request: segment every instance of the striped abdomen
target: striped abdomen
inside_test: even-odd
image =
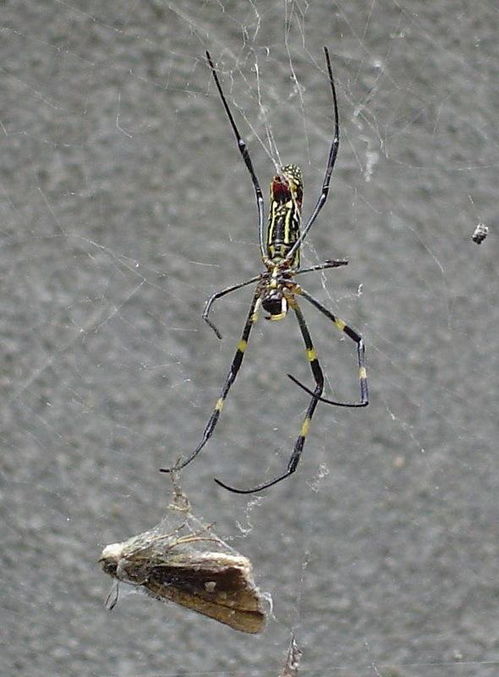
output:
[[[277,264],[285,258],[297,240],[300,233],[303,184],[301,170],[295,165],[288,165],[281,168],[281,174],[274,177],[270,185],[270,199],[269,220],[267,234],[267,257]],[[294,254],[291,262],[291,267],[295,268],[299,267],[300,253],[298,248]]]

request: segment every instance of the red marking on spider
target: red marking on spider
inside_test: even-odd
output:
[[[291,199],[291,192],[289,187],[287,183],[282,180],[280,176],[275,176],[272,181],[271,185],[271,189],[272,199],[280,203],[286,202]]]

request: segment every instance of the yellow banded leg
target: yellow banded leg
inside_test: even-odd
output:
[[[260,304],[259,291],[254,294],[242,335],[242,336],[236,347],[236,351],[228,374],[220,395],[216,402],[213,410],[204,430],[202,438],[195,450],[185,459],[172,468],[163,468],[159,470],[162,472],[167,472],[176,471],[184,467],[193,460],[205,445],[212,435],[224,406],[224,404],[230,389],[235,380],[241,366],[251,330],[258,317],[258,308]]]
[[[321,397],[324,384],[323,374],[303,315],[297,303],[294,299],[289,306],[295,311],[298,323],[304,340],[306,353],[316,384],[314,391],[310,391],[311,399],[297,439],[295,444],[285,472],[272,480],[251,489],[240,489],[232,487],[215,478],[215,482],[224,488],[235,493],[242,494],[248,494],[257,492],[270,487],[294,473],[299,462],[314,412]]]
[[[360,392],[360,400],[357,402],[341,402],[321,397],[317,398],[321,401],[328,404],[345,407],[362,407],[367,406],[369,401],[368,392],[367,372],[365,364],[365,346],[361,336],[341,319],[337,317],[304,290],[300,288],[299,293],[332,322],[338,330],[346,334],[352,340],[356,343],[357,349],[358,373]],[[304,385],[294,377],[288,374],[292,381],[301,387],[308,393],[312,395],[314,391]]]
[[[288,464],[288,474],[292,473],[296,470],[309,430],[312,418],[317,404],[320,399],[324,385],[324,377],[319,362],[317,353],[313,345],[311,337],[303,315],[296,301],[293,306],[305,345],[305,350],[316,385],[314,391],[310,391],[312,398],[310,402],[297,439],[295,445],[292,455]]]

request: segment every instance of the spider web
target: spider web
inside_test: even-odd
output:
[[[292,634],[303,653],[299,670],[305,674],[449,677],[496,675],[499,661],[497,582],[499,575],[496,441],[497,357],[497,238],[495,226],[498,149],[498,11],[494,1],[372,1],[368,3],[223,0],[96,3],[44,0],[34,3],[6,3],[3,10],[1,75],[2,341],[3,540],[2,673],[30,675],[278,675]],[[298,162],[305,174],[305,217],[319,194],[331,139],[332,109],[322,46],[329,46],[339,96],[341,143],[329,198],[304,247],[304,263],[311,266],[328,258],[349,258],[348,267],[302,277],[306,289],[365,336],[372,403],[364,411],[318,406],[297,474],[262,495],[238,498],[215,487],[214,476],[239,486],[252,486],[284,470],[303,417],[308,397],[286,379],[287,371],[311,383],[295,319],[258,324],[213,439],[182,476],[183,487],[203,518],[253,562],[257,585],[273,594],[273,616],[262,636],[249,637],[131,593],[110,616],[103,607],[108,585],[95,562],[104,545],[139,533],[159,523],[169,501],[169,482],[156,470],[195,448],[221,386],[241,332],[252,292],[245,288],[216,305],[214,319],[225,337],[219,342],[201,319],[202,306],[211,293],[260,271],[254,194],[203,56],[209,48],[264,190],[280,163]],[[302,305],[326,375],[329,395],[353,400],[357,391],[355,348],[307,305]],[[470,237],[479,222],[489,225],[489,237],[478,247]]]

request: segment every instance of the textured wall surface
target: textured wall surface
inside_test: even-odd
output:
[[[497,583],[499,576],[497,425],[497,214],[499,18],[495,2],[337,2],[231,1],[69,2],[3,3],[0,72],[0,305],[2,485],[1,616],[0,674],[148,677],[159,675],[277,675],[294,629],[305,675],[428,677],[493,677],[499,662]],[[322,46],[330,49],[338,89],[342,138],[329,199],[303,250],[308,266],[329,258],[349,258],[349,267],[302,277],[305,287],[366,337],[371,406],[357,411],[319,405],[297,474],[254,498],[235,496],[215,486],[213,476],[248,488],[284,470],[307,404],[307,395],[286,379],[287,371],[311,383],[295,319],[257,325],[242,368],[213,439],[181,478],[196,513],[252,560],[258,585],[273,596],[273,614],[263,635],[245,636],[205,618],[122,589],[119,604],[111,613],[103,608],[110,582],[96,563],[103,546],[153,527],[161,519],[169,499],[170,481],[156,470],[195,448],[229,366],[251,296],[249,287],[220,302],[213,315],[224,336],[220,342],[200,318],[205,300],[213,292],[261,271],[253,190],[203,56],[210,49],[266,195],[276,163],[299,162],[305,175],[305,215],[319,194],[331,136],[332,112]],[[355,348],[307,305],[303,306],[328,380],[327,395],[349,399],[356,396]],[[479,221],[490,225],[490,236],[478,247],[470,238]]]

